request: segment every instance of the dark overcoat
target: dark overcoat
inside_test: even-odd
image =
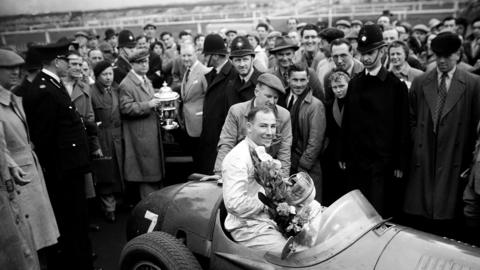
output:
[[[393,172],[397,169],[405,171],[408,153],[409,128],[408,123],[408,91],[406,85],[382,66],[377,76],[370,76],[362,72],[350,81],[345,99],[344,113],[342,123],[342,136],[340,160],[346,162],[349,185],[352,189],[359,188],[379,212],[384,215],[389,214],[387,210],[392,204],[392,194],[388,191],[391,187]]]
[[[202,158],[201,158],[199,166],[200,173],[209,174],[213,174],[214,165],[217,154],[217,146],[222,127],[229,109],[231,105],[238,103],[238,96],[233,87],[234,82],[238,76],[238,73],[230,61],[227,61],[218,74],[215,75],[215,69],[214,69],[205,75],[208,84],[203,105],[203,117],[202,130],[200,138],[199,152]]]
[[[471,165],[472,153],[475,149],[476,127],[480,117],[480,78],[457,68],[452,78],[439,124],[437,134],[433,130],[432,112],[436,105],[438,84],[436,68],[414,79],[410,94],[410,122],[413,138],[413,146],[410,177],[406,189],[406,197],[404,209],[407,213],[421,216],[431,219],[454,219],[461,211],[461,194],[466,184],[466,179],[461,179],[460,175]]]
[[[111,158],[112,162],[111,167],[114,170],[106,174],[112,176],[108,178],[102,177],[95,179],[100,183],[110,183],[120,185],[123,180],[123,153],[121,127],[121,119],[119,105],[119,94],[118,85],[114,82],[109,93],[100,83],[97,82],[91,86],[91,94],[93,110],[95,115],[95,122],[99,123],[98,128],[98,136],[101,149],[104,157]]]
[[[242,83],[240,79],[240,76],[237,76],[237,78],[234,83],[233,89],[236,91],[239,98],[239,102],[244,102],[248,100],[250,100],[255,96],[254,92],[257,82],[258,77],[262,74],[257,68],[253,67],[254,70],[251,76],[248,81],[243,84]]]
[[[131,69],[131,65],[128,60],[124,57],[123,56],[119,56],[115,62],[114,69],[114,81],[118,84],[122,83],[121,82],[126,76]]]
[[[150,108],[148,104],[153,97],[154,91],[150,82],[147,78],[147,85],[142,83],[132,69],[119,86],[120,111],[122,116],[122,130],[124,141],[124,177],[126,181],[135,182],[158,182],[162,180],[164,176],[164,166],[163,147],[162,143],[159,119],[154,109]]]

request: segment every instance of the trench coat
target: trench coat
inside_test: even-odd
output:
[[[132,69],[120,84],[119,89],[120,110],[122,117],[122,129],[124,141],[124,177],[126,181],[135,182],[158,182],[163,179],[165,167],[164,163],[163,150],[159,120],[155,110],[149,107],[148,102],[153,98],[154,90],[149,80],[147,78],[147,84],[142,83]]]
[[[213,174],[214,166],[217,153],[217,146],[219,139],[220,133],[229,109],[231,105],[239,102],[238,95],[232,87],[236,78],[238,77],[238,73],[230,61],[228,60],[217,75],[214,74],[215,70],[214,69],[205,75],[208,84],[203,105],[202,131],[200,137],[199,152],[202,158],[199,162],[199,172],[206,174]]]
[[[44,180],[43,173],[30,141],[25,114],[21,102],[21,98],[17,97],[10,92],[0,87],[0,120],[3,124],[6,140],[6,145],[10,158],[7,158],[8,167],[19,167],[26,172],[25,178],[31,181],[29,184],[22,186],[16,186],[18,202],[26,219],[32,230],[34,242],[36,250],[55,244],[59,235],[58,228]]]
[[[1,249],[0,256],[0,269],[23,270],[39,270],[40,266],[33,242],[32,232],[20,207],[17,200],[15,189],[8,167],[7,162],[8,155],[6,145],[5,135],[2,121],[0,121],[0,225],[0,245]]]
[[[296,173],[299,171],[306,171],[312,178],[314,182],[316,190],[316,200],[321,201],[323,188],[322,187],[322,172],[320,164],[320,154],[323,147],[324,137],[326,126],[325,110],[322,102],[313,96],[312,91],[308,88],[308,93],[302,101],[300,105],[298,117],[298,126],[299,128],[297,141],[292,142],[291,167],[291,173]]]
[[[434,134],[433,127],[432,112],[436,105],[438,83],[437,76],[437,68],[416,78],[413,82],[410,94],[410,124],[412,132],[413,145],[410,177],[406,187],[406,197],[404,209],[407,213],[437,220],[453,219],[461,214],[462,200],[462,193],[468,179],[463,179],[459,176],[470,166],[475,145],[477,124],[480,118],[480,78],[462,70],[457,67],[450,84],[437,132]]]
[[[257,84],[258,77],[264,72],[259,71],[256,67],[251,67],[253,68],[253,72],[249,80],[242,84],[241,79],[240,81],[240,76],[237,76],[237,77],[234,83],[233,88],[238,94],[238,98],[239,98],[238,102],[242,102],[250,100],[255,97],[254,91]]]
[[[97,183],[113,183],[112,192],[118,192],[123,184],[123,153],[121,127],[121,118],[119,106],[119,92],[117,83],[113,83],[110,93],[98,82],[97,82],[91,86],[91,94],[93,110],[95,115],[95,122],[100,123],[98,127],[98,136],[103,155],[107,158],[111,158],[112,163],[110,167],[114,170],[105,174],[111,177],[97,177],[96,179]]]

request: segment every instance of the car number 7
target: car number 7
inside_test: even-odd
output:
[[[158,215],[154,213],[147,210],[145,214],[145,218],[151,221],[151,222],[147,231],[148,233],[153,231],[157,223],[158,217]]]

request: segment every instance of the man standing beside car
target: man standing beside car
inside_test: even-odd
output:
[[[164,176],[164,167],[163,150],[159,120],[155,110],[160,104],[160,100],[154,97],[154,91],[150,81],[146,76],[149,67],[148,62],[148,58],[149,54],[147,50],[140,50],[135,53],[129,58],[132,68],[120,85],[119,90],[120,110],[122,117],[122,130],[124,141],[124,175],[125,181],[129,182],[138,183],[140,198],[144,198],[150,193],[160,188],[162,180]]]

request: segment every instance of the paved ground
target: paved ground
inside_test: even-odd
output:
[[[115,223],[107,223],[99,211],[90,211],[91,213],[92,223],[97,224],[102,228],[97,232],[91,232],[90,236],[92,243],[93,250],[97,253],[98,257],[95,262],[95,267],[101,267],[105,270],[115,270],[119,269],[119,262],[121,251],[126,242],[126,225],[130,210],[120,207],[117,211],[117,219]],[[192,173],[191,163],[184,163],[185,160],[181,158],[169,158],[168,161],[173,161],[166,164],[166,179],[164,183],[166,185],[170,185],[182,182],[186,180],[188,175]]]

